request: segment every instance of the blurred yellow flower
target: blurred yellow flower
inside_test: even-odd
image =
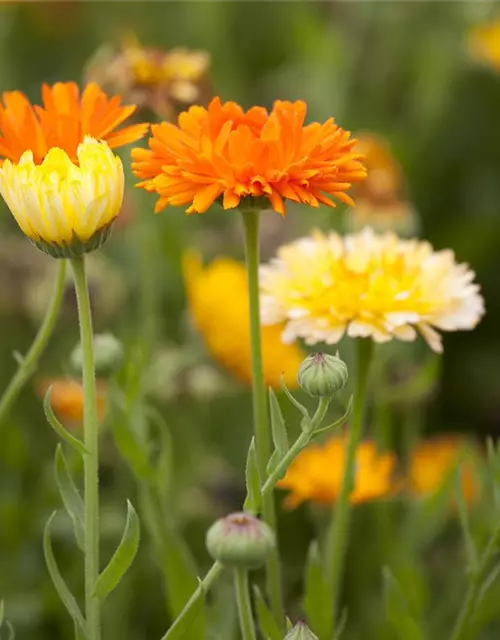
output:
[[[211,85],[209,77],[210,63],[210,56],[206,51],[177,48],[170,50],[143,46],[134,35],[130,34],[123,38],[121,46],[117,49],[109,46],[99,49],[87,66],[87,78],[121,93],[140,107],[146,107],[163,117],[173,117],[177,107],[184,108],[192,104],[202,104],[207,102],[211,96]]]
[[[91,251],[101,245],[109,234],[111,224],[119,213],[123,201],[124,178],[121,160],[113,154],[106,143],[88,137],[77,147],[78,164],[73,163],[66,152],[56,147],[50,149],[41,164],[35,165],[32,151],[25,151],[17,164],[6,159],[0,167],[0,192],[23,232],[41,249],[56,257],[66,257]]]
[[[474,457],[477,453],[471,443],[464,438],[456,435],[447,435],[449,436],[434,437],[419,443],[411,453],[408,471],[409,490],[416,495],[429,495],[439,490],[447,481],[451,480],[452,474],[460,464],[462,489],[465,500],[470,503],[477,496],[479,489],[478,474],[474,467]]]
[[[312,445],[303,450],[290,466],[285,476],[276,486],[290,491],[285,500],[285,507],[294,508],[306,500],[320,504],[327,505],[334,503],[341,489],[346,456],[347,436],[333,437],[322,446]],[[350,503],[355,504],[373,500],[394,494],[399,489],[399,483],[395,482],[396,456],[391,452],[378,453],[375,444],[369,440],[359,443],[356,451],[354,488],[350,495]]]
[[[77,380],[70,378],[51,378],[42,380],[36,384],[36,393],[42,400],[50,387],[51,389],[51,405],[53,410],[56,415],[62,422],[71,424],[75,426],[81,423],[83,419],[84,397],[82,384]],[[104,416],[106,410],[105,389],[105,385],[103,381],[98,381],[97,386],[97,404],[98,416],[101,421]]]
[[[201,335],[211,355],[238,379],[245,383],[251,383],[251,361],[247,287],[245,266],[229,258],[217,258],[209,266],[203,267],[200,256],[193,252],[188,252],[184,260],[184,270],[189,310],[194,325]],[[275,388],[279,388],[282,372],[286,384],[291,388],[297,387],[297,374],[298,368],[305,355],[296,345],[284,345],[280,338],[284,326],[269,326],[262,329],[263,372],[266,384]]]
[[[310,236],[281,247],[276,258],[261,268],[262,324],[286,323],[282,338],[287,344],[303,337],[308,345],[322,342],[333,344],[339,342],[345,333],[352,337],[369,337],[378,342],[387,342],[394,338],[412,342],[419,331],[434,351],[442,352],[441,336],[435,329],[446,331],[475,328],[484,312],[484,302],[479,292],[479,286],[473,283],[474,273],[464,264],[456,264],[452,250],[434,252],[428,243],[412,240],[402,240],[390,232],[378,235],[369,227],[359,233],[342,237],[335,233],[315,232]]]
[[[491,67],[496,71],[500,71],[500,19],[495,19],[483,25],[471,29],[468,34],[468,52],[472,59],[481,64]]]

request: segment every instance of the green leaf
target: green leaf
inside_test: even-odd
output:
[[[339,640],[343,634],[347,625],[348,617],[348,612],[347,608],[344,608],[337,623],[336,623],[334,636],[332,640]]]
[[[172,486],[174,463],[174,458],[172,437],[167,425],[160,412],[153,407],[147,407],[147,415],[153,425],[156,426],[160,439],[160,450],[155,467],[155,479],[158,492],[163,503],[167,504]]]
[[[54,414],[51,403],[51,397],[52,387],[49,388],[46,393],[43,404],[45,415],[47,420],[52,427],[61,438],[82,455],[89,455],[89,451],[81,441],[69,433],[59,421]]]
[[[14,628],[10,622],[8,621],[6,621],[6,627],[8,630],[9,636],[8,634],[7,640],[15,640],[15,632]]]
[[[140,523],[136,512],[130,501],[127,501],[127,519],[123,535],[119,545],[108,565],[99,576],[94,586],[93,597],[99,598],[102,602],[116,588],[124,575],[131,565],[137,553],[140,539]]]
[[[2,599],[0,602],[0,628],[2,627],[4,620],[4,603]]]
[[[120,416],[119,419],[113,421],[111,427],[113,434],[115,443],[122,457],[126,460],[135,476],[139,479],[149,482],[154,481],[154,471],[150,464],[149,457],[149,453],[145,445],[143,445],[127,425],[125,419]]]
[[[199,617],[204,609],[205,597],[203,586],[198,579],[198,590],[192,595],[193,603],[186,615],[181,618],[176,619],[173,624],[161,640],[176,640],[187,639],[187,634],[189,630],[189,636],[188,640],[193,640],[196,638],[203,638],[203,635],[194,635],[193,630],[193,625]]]
[[[84,548],[84,504],[79,492],[73,481],[63,452],[62,446],[59,442],[57,446],[55,458],[55,479],[64,504],[67,512],[73,523],[75,538],[78,546],[83,552]]]
[[[325,605],[324,601],[327,591],[327,587],[323,570],[323,565],[318,543],[316,540],[312,540],[308,552],[306,564],[305,587],[305,595],[304,608],[306,612],[308,622],[312,630],[321,638],[326,638],[330,632],[332,622],[331,617],[331,607]]]
[[[351,396],[344,414],[340,418],[326,426],[315,430],[313,435],[315,436],[328,430],[330,430],[342,425],[349,417],[351,413],[353,404],[353,396]]]
[[[270,476],[275,470],[277,466],[278,466],[282,459],[282,457],[280,453],[277,449],[275,449],[272,454],[267,464],[266,469],[268,476]]]
[[[270,407],[272,434],[273,440],[276,451],[278,451],[281,459],[285,456],[289,449],[289,445],[286,427],[279,403],[273,390],[270,387],[269,391]]]
[[[282,375],[280,380],[282,388],[285,394],[293,405],[302,413],[303,417],[303,421],[308,421],[309,423],[311,419],[307,408],[302,405],[291,393],[288,389],[285,383],[283,375]]]
[[[56,515],[55,511],[49,519],[45,527],[43,539],[43,543],[44,553],[50,577],[59,596],[65,607],[79,629],[83,637],[87,640],[89,637],[86,630],[86,624],[80,609],[75,598],[71,593],[61,575],[54,556],[52,548],[51,535],[51,528],[53,520]]]
[[[469,516],[463,493],[462,482],[462,476],[460,466],[459,464],[455,473],[455,491],[459,515],[464,541],[468,563],[468,569],[473,572],[477,567],[478,561],[477,552],[470,527]]]
[[[247,496],[244,505],[244,510],[256,513],[260,510],[262,498],[261,489],[260,477],[258,469],[257,458],[254,438],[252,438],[248,453],[246,465],[246,482]]]
[[[401,640],[424,640],[424,635],[422,630],[416,620],[415,620],[400,586],[388,567],[383,567],[384,594],[384,600],[387,617],[396,633]]]
[[[266,603],[258,587],[254,585],[253,589],[254,593],[257,618],[262,636],[270,640],[283,640],[282,632],[281,632],[268,608]]]

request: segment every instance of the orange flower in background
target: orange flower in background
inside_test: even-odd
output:
[[[346,457],[347,437],[333,437],[322,446],[312,445],[303,450],[289,467],[285,476],[276,486],[290,491],[284,503],[287,508],[295,508],[306,500],[329,506],[335,502],[341,490]],[[350,495],[350,503],[357,504],[393,495],[399,488],[400,484],[394,481],[394,475],[396,468],[396,456],[391,452],[378,453],[375,443],[365,440],[358,445],[355,456],[355,473],[354,488]]]
[[[35,164],[40,164],[48,152],[53,147],[58,147],[67,152],[73,162],[77,162],[77,148],[87,135],[105,142],[113,149],[135,141],[144,136],[148,128],[148,124],[138,124],[115,130],[136,110],[134,105],[121,106],[121,98],[117,96],[110,98],[94,83],[87,84],[82,94],[75,82],[68,82],[42,86],[42,98],[43,106],[33,105],[21,91],[4,92],[0,104],[0,162],[3,156],[16,164],[26,150],[32,151]]]
[[[408,475],[409,488],[412,493],[423,496],[433,494],[443,487],[445,483],[451,480],[453,474],[459,465],[461,470],[461,479],[463,496],[467,502],[471,502],[477,497],[479,490],[479,482],[478,473],[474,465],[474,456],[478,454],[473,445],[464,438],[455,435],[432,438],[419,443],[410,456]]]
[[[334,207],[333,197],[351,206],[354,202],[346,193],[353,183],[365,179],[366,172],[361,162],[361,155],[353,150],[355,143],[348,132],[336,125],[333,118],[322,124],[316,123],[304,126],[307,106],[304,102],[276,101],[270,114],[264,107],[254,107],[245,112],[240,106],[233,102],[222,103],[220,98],[214,98],[207,109],[197,105],[180,114],[177,126],[166,122],[153,127],[148,149],[133,149],[133,172],[144,181],[137,185],[160,196],[154,211],[159,212],[167,206],[190,205],[186,213],[203,213],[221,196],[223,209],[234,209],[245,197],[266,198],[273,210],[285,215],[285,199],[317,207],[322,203]]]
[[[489,67],[498,72],[500,71],[500,16],[486,23],[470,30],[468,34],[468,52],[471,58],[479,63]]]
[[[36,393],[42,400],[51,386],[51,405],[53,410],[56,415],[62,422],[76,424],[82,422],[83,418],[84,398],[83,387],[80,381],[70,378],[56,378],[41,380],[36,386]],[[97,381],[97,407],[99,420],[102,420],[106,412],[105,385],[103,381]]]
[[[391,203],[399,199],[404,183],[402,170],[387,141],[379,135],[369,132],[361,132],[357,134],[355,150],[363,156],[368,175],[365,181],[356,187],[355,191],[357,199],[368,200],[374,204],[386,204]]]
[[[188,252],[184,260],[184,276],[187,290],[188,306],[194,325],[201,335],[210,354],[240,381],[250,385],[252,379],[251,368],[250,335],[246,273],[245,266],[229,258],[218,258],[205,268],[202,264],[200,256],[195,252]],[[297,345],[286,345],[281,342],[282,325],[262,327],[263,373],[266,385],[276,388],[280,388],[281,375],[289,388],[297,387],[297,374],[299,366],[305,355]]]

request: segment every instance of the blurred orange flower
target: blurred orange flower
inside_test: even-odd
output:
[[[468,34],[468,51],[471,58],[480,63],[490,67],[496,71],[500,71],[500,17],[485,24],[476,27],[470,30]]]
[[[63,422],[75,425],[82,422],[83,418],[84,397],[82,384],[78,380],[70,378],[55,378],[42,380],[36,384],[36,393],[42,400],[50,387],[51,389],[51,405],[56,416]],[[97,381],[97,407],[99,420],[102,420],[106,412],[105,385],[104,381]]]
[[[312,445],[303,450],[288,469],[284,478],[277,484],[279,488],[291,490],[284,503],[287,508],[294,508],[306,500],[320,504],[329,505],[334,503],[341,491],[346,456],[347,436],[333,437],[322,446]],[[357,504],[392,495],[398,490],[400,485],[393,480],[396,467],[396,456],[391,452],[378,453],[375,443],[369,441],[359,443],[356,452],[355,465],[356,471],[353,491],[350,495],[350,503]]]
[[[106,142],[112,149],[135,141],[144,136],[148,128],[148,124],[137,124],[114,131],[121,124],[136,110],[134,105],[122,106],[120,96],[109,98],[95,82],[88,84],[81,95],[77,84],[73,82],[42,86],[42,98],[43,106],[33,105],[21,91],[4,92],[0,101],[0,162],[3,156],[16,164],[26,150],[32,150],[35,164],[41,163],[51,147],[58,147],[67,152],[73,162],[78,162],[77,148],[87,135]]]
[[[332,197],[352,206],[353,202],[346,192],[352,184],[365,179],[367,172],[360,161],[361,155],[353,150],[355,143],[348,132],[337,126],[332,118],[323,124],[315,123],[303,126],[307,108],[304,102],[276,101],[270,114],[263,107],[254,107],[245,112],[239,105],[233,102],[221,103],[220,98],[214,98],[207,109],[196,105],[179,115],[178,126],[168,123],[153,126],[148,149],[133,149],[133,168],[135,175],[144,181],[137,185],[160,196],[154,211],[158,212],[170,205],[190,205],[186,213],[203,213],[221,196],[224,209],[231,209],[238,206],[243,197],[266,198],[274,210],[284,216],[286,199],[316,207],[323,203],[333,207]]]
[[[477,452],[471,443],[462,437],[454,435],[430,438],[418,444],[410,456],[408,474],[409,488],[411,492],[417,495],[427,495],[437,492],[446,482],[451,480],[453,473],[460,465],[462,490],[466,501],[470,502],[477,497],[479,490],[479,483],[478,474],[474,466],[474,456]]]
[[[228,258],[217,258],[208,267],[203,267],[200,256],[193,251],[185,255],[184,264],[184,275],[186,284],[189,310],[195,327],[200,333],[211,355],[239,380],[247,384],[251,383],[251,367],[250,336],[246,271],[244,265]],[[286,384],[290,388],[297,387],[297,376],[298,368],[305,355],[297,345],[286,345],[281,342],[282,325],[262,327],[263,372],[266,385],[279,389],[282,373]]]

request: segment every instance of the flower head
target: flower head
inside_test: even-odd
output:
[[[87,77],[98,82],[102,86],[108,86],[126,96],[140,108],[149,108],[157,114],[170,119],[179,106],[183,108],[192,104],[203,102],[210,93],[210,84],[208,80],[210,57],[207,52],[178,48],[166,51],[159,48],[142,46],[134,35],[130,34],[124,38],[119,48],[107,46],[98,50],[87,67]]]
[[[475,448],[465,438],[454,435],[435,437],[419,443],[411,453],[408,471],[408,477],[409,489],[413,494],[423,496],[433,494],[442,488],[444,484],[452,479],[452,474],[460,467],[462,491],[465,501],[470,502],[478,495],[478,474],[474,464]]]
[[[286,323],[282,339],[288,343],[302,337],[309,345],[320,342],[337,343],[345,333],[352,337],[370,337],[377,342],[386,342],[394,338],[412,342],[419,331],[434,351],[442,352],[441,337],[435,329],[446,331],[475,328],[484,312],[484,303],[477,284],[473,284],[474,274],[465,264],[457,264],[451,250],[434,252],[428,243],[412,240],[402,240],[390,232],[378,235],[368,228],[359,233],[342,237],[335,233],[325,234],[319,232],[282,247],[277,258],[261,269],[262,315],[264,324]]]
[[[328,506],[336,501],[341,489],[346,458],[347,438],[343,436],[331,438],[324,446],[312,445],[303,450],[288,469],[286,475],[278,484],[280,488],[291,490],[284,503],[287,507],[294,508],[305,501],[310,501]],[[353,490],[350,495],[350,502],[355,504],[373,500],[393,494],[397,487],[393,478],[396,466],[396,456],[391,452],[378,453],[375,443],[368,441],[364,441],[358,445],[355,456],[355,466],[356,470]]]
[[[39,382],[36,387],[37,395],[42,399],[50,387],[51,393],[50,397],[52,409],[56,415],[62,422],[77,425],[81,423],[83,419],[84,397],[82,384],[78,380],[71,378],[56,378],[52,379],[46,379]],[[99,419],[103,418],[106,410],[105,391],[105,386],[102,381],[98,381],[97,390],[97,406]]]
[[[229,258],[218,258],[204,269],[199,255],[189,252],[184,259],[184,268],[189,310],[194,324],[202,336],[211,355],[242,382],[251,383],[251,375],[250,328],[249,324],[247,284],[245,266]],[[270,326],[262,329],[263,372],[266,384],[275,388],[279,387],[282,373],[285,383],[291,388],[297,387],[297,372],[305,354],[295,345],[284,345],[279,338],[284,326]]]
[[[500,19],[496,19],[476,27],[469,32],[468,37],[468,51],[470,56],[479,63],[490,67],[496,71],[500,71]]]
[[[144,136],[148,127],[145,123],[114,130],[135,112],[135,105],[121,106],[119,96],[109,98],[96,83],[89,83],[81,94],[76,82],[58,83],[52,86],[43,85],[42,92],[43,106],[32,105],[25,95],[19,91],[5,92],[0,101],[0,161],[3,156],[16,164],[27,150],[31,151],[34,164],[40,164],[51,149],[57,147],[65,151],[73,162],[78,162],[78,148],[86,136],[106,141],[110,148],[116,148],[135,141]]]
[[[401,195],[403,184],[403,176],[401,168],[387,142],[379,136],[373,133],[359,133],[356,137],[356,145],[355,150],[363,156],[367,172],[367,179],[355,187],[356,200],[368,201],[379,204],[391,203]]]
[[[355,141],[331,119],[323,124],[315,123],[305,126],[306,106],[304,102],[276,101],[270,114],[263,107],[253,107],[246,112],[234,102],[221,103],[220,98],[214,98],[207,109],[196,106],[179,115],[178,126],[168,123],[153,126],[149,150],[133,149],[133,171],[143,181],[140,186],[159,195],[156,211],[160,211],[168,205],[189,205],[187,213],[203,213],[221,196],[224,209],[234,209],[246,197],[267,199],[275,211],[285,215],[284,198],[318,207],[320,202],[335,207],[331,196],[349,205],[353,202],[346,192],[352,183],[365,179],[366,173],[358,154],[353,149]]]
[[[78,164],[74,164],[66,152],[58,148],[51,148],[40,165],[35,165],[32,151],[25,151],[17,165],[6,159],[0,167],[0,192],[23,232],[40,248],[54,257],[65,257],[82,254],[100,246],[108,236],[112,223],[120,211],[123,197],[124,183],[123,168],[120,159],[112,153],[106,144],[87,137],[77,150]]]

